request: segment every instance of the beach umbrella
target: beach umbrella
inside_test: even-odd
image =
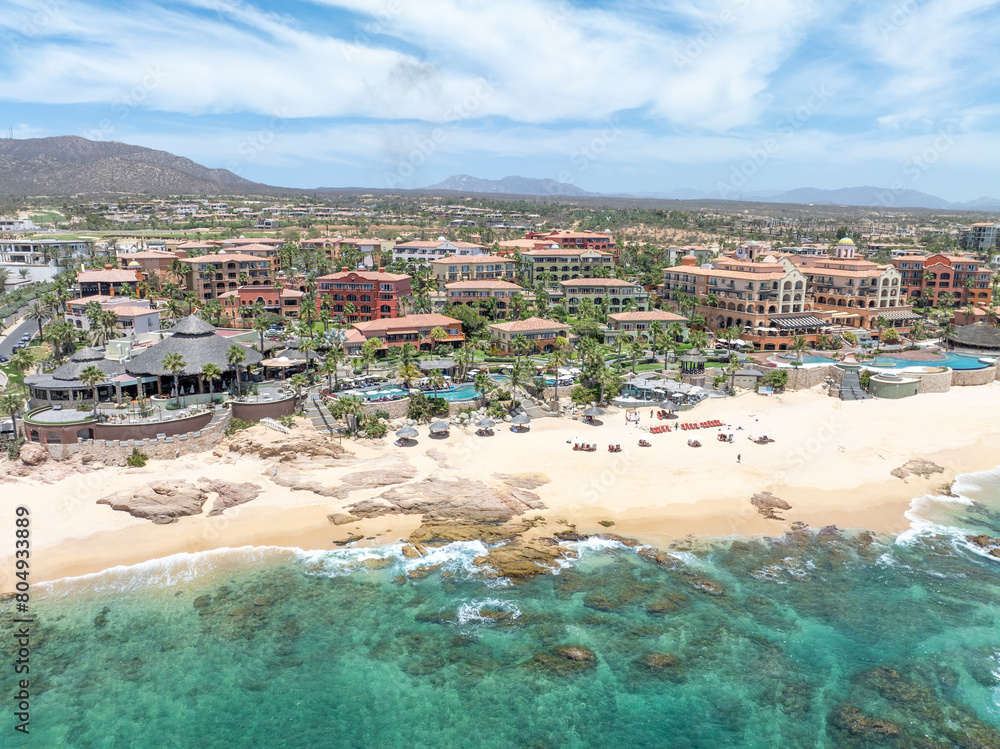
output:
[[[522,412],[512,418],[511,423],[517,425],[525,425],[530,423],[531,419],[527,414]]]
[[[443,421],[438,421],[431,425],[430,428],[430,433],[439,433],[448,432],[450,428],[448,423]]]
[[[495,421],[488,417],[484,417],[477,422],[476,426],[480,428],[490,428],[495,426]]]
[[[418,436],[418,432],[414,427],[410,426],[406,426],[396,431],[396,436],[402,439],[413,439]]]
[[[601,416],[605,414],[605,411],[595,405],[591,406],[591,407],[584,411],[584,415],[591,416]]]

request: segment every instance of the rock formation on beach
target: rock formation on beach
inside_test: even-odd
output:
[[[776,512],[791,509],[791,505],[767,491],[753,494],[751,502],[762,516],[769,519],[782,520],[786,519]]]
[[[208,497],[207,493],[193,484],[183,481],[162,482],[132,490],[123,490],[98,500],[96,504],[107,504],[113,509],[127,512],[135,517],[152,520],[156,524],[175,523],[181,517],[200,514]]]
[[[257,498],[263,490],[260,485],[249,482],[237,483],[220,480],[209,479],[204,477],[199,479],[200,488],[205,492],[218,494],[208,515],[213,516],[221,515],[226,510],[249,502]]]
[[[937,473],[943,473],[944,469],[930,461],[922,459],[912,459],[903,465],[891,471],[891,475],[904,480],[911,476],[915,476],[919,478],[928,478]]]

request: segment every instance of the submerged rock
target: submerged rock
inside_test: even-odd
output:
[[[901,734],[901,728],[890,721],[867,715],[854,706],[844,706],[832,716],[832,725],[853,735],[867,739],[896,738]]]
[[[684,565],[679,558],[666,552],[650,547],[644,547],[638,551],[638,555],[666,569],[677,569]]]
[[[597,663],[597,658],[593,651],[581,646],[564,646],[555,648],[548,652],[536,654],[522,665],[526,667],[543,671],[555,675],[573,675],[586,672],[595,667]]]
[[[654,616],[662,616],[677,610],[687,601],[686,596],[679,594],[673,594],[664,599],[647,604],[646,609],[647,614]]]

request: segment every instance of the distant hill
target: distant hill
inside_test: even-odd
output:
[[[0,140],[0,195],[23,195],[27,196],[126,193],[161,195],[196,195],[283,194],[291,191],[246,180],[224,169],[210,169],[184,158],[162,151],[111,141],[93,141],[77,136],[62,136],[49,138]]]
[[[424,188],[424,190],[495,194],[542,196],[555,196],[576,197],[597,196],[601,194],[587,192],[571,184],[558,182],[551,179],[528,178],[517,176],[508,176],[500,180],[481,179],[467,175],[455,175],[437,184]]]

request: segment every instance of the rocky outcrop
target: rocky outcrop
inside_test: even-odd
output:
[[[944,469],[930,461],[919,459],[913,459],[898,468],[894,469],[890,472],[892,476],[899,478],[905,481],[908,477],[913,476],[920,478],[928,478],[937,473],[943,473]]]
[[[406,459],[403,455],[395,453],[383,458],[369,463],[367,470],[356,473],[348,474],[334,490],[332,496],[344,499],[352,492],[402,484],[416,477],[419,473]]]
[[[486,576],[522,580],[546,573],[550,573],[557,565],[559,560],[568,557],[575,557],[576,553],[550,541],[539,539],[528,541],[521,538],[517,538],[504,545],[490,549],[488,553],[474,560],[474,564],[481,568]]]
[[[527,667],[540,670],[555,675],[571,675],[588,671],[596,666],[597,658],[593,651],[581,646],[564,646],[555,648],[548,652],[537,654],[522,665]]]
[[[1000,538],[991,537],[985,534],[975,535],[966,535],[967,541],[987,551],[992,557],[1000,559]]]
[[[212,510],[207,514],[211,516],[219,516],[227,509],[241,505],[256,499],[263,490],[261,486],[250,482],[237,483],[200,477],[199,482],[201,490],[208,493],[214,493],[218,495],[213,504]]]
[[[779,520],[785,520],[777,511],[791,510],[791,505],[767,491],[752,495],[751,502],[760,514],[765,518]]]
[[[32,443],[25,443],[20,449],[19,458],[24,465],[33,467],[38,466],[50,459],[50,455],[47,449],[41,445]]]
[[[531,509],[546,509],[537,496],[529,491],[506,485],[495,487],[476,481],[449,479],[432,475],[425,480],[390,490],[373,499],[360,501],[348,507],[349,512],[356,517],[366,518],[394,514],[420,514],[430,521],[456,520],[476,523],[489,522],[504,522]]]
[[[832,722],[834,726],[854,736],[861,737],[867,740],[878,740],[893,739],[899,736],[901,732],[900,727],[889,721],[866,715],[854,706],[844,706],[832,716]]]
[[[269,429],[258,424],[242,431],[229,440],[228,452],[244,455],[253,455],[267,460],[292,461],[299,459],[326,459],[339,460],[352,454],[340,445],[320,435],[309,421],[298,420],[288,434]],[[221,455],[226,448],[224,444],[216,452]]]
[[[180,517],[200,514],[208,496],[205,491],[188,482],[177,482],[163,482],[133,490],[124,490],[100,499],[96,503],[109,505],[112,509],[127,512],[135,517],[152,520],[156,524],[176,523]]]

